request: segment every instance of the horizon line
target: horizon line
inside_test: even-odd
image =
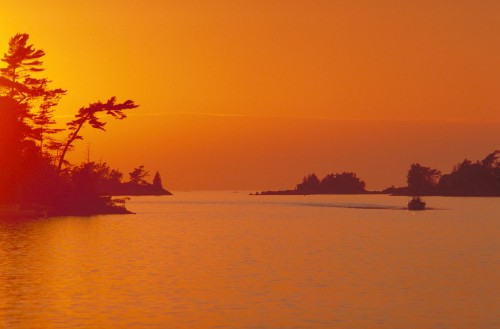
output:
[[[338,121],[381,122],[387,121],[388,122],[438,122],[461,123],[488,123],[492,124],[496,123],[500,123],[500,119],[496,120],[486,119],[471,119],[463,117],[451,118],[414,118],[410,119],[396,118],[343,118],[323,116],[296,116],[264,115],[241,113],[228,113],[206,112],[156,112],[134,113],[127,113],[127,117],[167,116],[176,115],[194,116],[217,117],[240,118],[269,119],[281,119],[304,120]],[[55,115],[54,118],[73,118],[73,115]]]

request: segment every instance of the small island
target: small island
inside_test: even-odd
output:
[[[301,183],[297,184],[295,189],[287,190],[267,191],[257,192],[253,195],[299,195],[322,194],[373,194],[379,192],[373,192],[365,190],[365,182],[358,178],[356,174],[352,172],[344,172],[342,173],[329,174],[320,180],[315,173],[309,174],[304,177]]]

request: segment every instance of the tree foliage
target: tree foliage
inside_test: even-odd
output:
[[[167,195],[171,194],[162,187],[160,175],[157,171],[151,184],[145,178],[149,176],[149,172],[144,169],[144,165],[136,168],[129,174],[131,180],[123,182],[123,173],[116,169],[112,169],[106,162],[89,162],[72,167],[69,174],[74,185],[81,191],[93,191],[97,194],[102,196],[111,195]]]
[[[127,100],[122,103],[116,103],[116,97],[112,97],[105,103],[99,102],[91,103],[89,106],[80,108],[75,117],[75,119],[67,123],[69,133],[66,141],[63,146],[63,149],[58,162],[58,171],[61,171],[64,161],[66,153],[70,150],[74,142],[83,138],[80,134],[82,127],[87,123],[93,128],[105,131],[106,122],[99,118],[99,114],[105,114],[120,120],[126,118],[126,114],[122,111],[139,107],[131,100]]]
[[[408,172],[407,178],[408,188],[390,188],[385,190],[395,194],[428,195],[469,196],[500,196],[500,151],[496,150],[489,154],[482,160],[474,162],[468,159],[456,164],[450,173],[442,175],[439,170],[422,166],[418,163],[412,164]]]
[[[417,163],[415,163],[410,166],[407,177],[408,188],[411,195],[421,195],[432,194],[434,193],[440,177],[441,173],[439,170],[428,167],[423,166]]]
[[[46,183],[46,177],[50,177],[50,154],[44,153],[42,147],[44,138],[59,131],[53,127],[54,122],[52,111],[65,91],[61,89],[53,89],[49,87],[50,81],[46,78],[40,78],[36,76],[44,70],[41,59],[45,54],[43,50],[38,50],[28,43],[29,36],[25,34],[17,34],[9,40],[8,50],[1,59],[7,66],[0,68],[0,129],[0,157],[1,167],[0,180],[2,187],[0,194],[1,199],[14,199],[29,195],[34,195],[34,191],[43,189],[41,185]]]
[[[306,195],[311,194],[359,194],[370,193],[365,190],[365,182],[358,178],[356,174],[351,172],[344,172],[340,173],[333,173],[327,174],[321,181],[315,173],[309,174],[304,177],[301,183],[297,184],[295,189],[291,190],[269,191],[263,191],[256,194],[267,195],[293,195],[302,194]]]
[[[144,185],[147,183],[145,179],[148,175],[149,177],[149,172],[144,169],[144,166],[140,165],[142,166],[137,167],[131,172],[129,174],[130,179],[130,183],[134,185]]]
[[[53,137],[64,129],[56,127],[54,112],[66,91],[60,88],[52,88],[50,80],[39,75],[44,71],[43,64],[44,51],[36,48],[29,42],[29,34],[19,33],[10,39],[8,49],[1,60],[6,65],[0,68],[0,202],[41,203],[52,209],[53,213],[62,214],[77,214],[81,211],[87,213],[122,212],[126,209],[114,206],[114,201],[108,198],[102,198],[101,192],[114,184],[118,187],[123,175],[119,171],[110,169],[106,163],[87,163],[77,166],[68,165],[68,171],[61,175],[61,166],[66,163],[65,156],[75,141],[83,138],[80,133],[83,126],[87,124],[96,129],[105,130],[105,123],[101,115],[108,115],[118,120],[127,117],[123,111],[138,107],[133,101],[117,102],[115,97],[111,97],[105,103],[98,101],[80,109],[73,120],[67,126],[68,138],[62,142]]]
[[[302,194],[342,194],[365,193],[365,183],[357,177],[355,173],[349,172],[344,172],[342,173],[330,173],[320,180],[314,173],[304,177],[302,183],[298,184],[296,188],[297,191]]]
[[[53,110],[66,91],[60,88],[51,89],[50,86],[51,81],[44,77],[34,77],[39,73],[44,71],[42,59],[45,55],[44,51],[40,49],[35,49],[33,45],[28,44],[29,35],[20,33],[10,39],[8,51],[1,60],[8,65],[0,69],[0,90],[1,94],[14,100],[20,104],[18,115],[19,120],[24,123],[26,129],[24,138],[33,140],[38,142],[42,145],[45,138],[48,138],[50,142],[55,142],[51,136],[62,130],[53,127],[55,121],[53,118]]]
[[[159,190],[163,189],[163,186],[161,176],[159,172],[157,171],[154,176],[152,184],[154,188]]]
[[[473,162],[467,159],[456,165],[450,174],[443,175],[439,183],[440,194],[451,195],[476,196],[481,195],[500,196],[500,163],[499,159],[500,151],[497,150],[487,155],[482,161]]]
[[[356,174],[351,172],[342,172],[344,173],[329,174],[322,179],[320,186],[322,193],[330,194],[335,193],[341,193],[348,194],[357,193],[361,193],[365,192],[365,182],[358,178]]]
[[[29,34],[23,34],[19,33],[10,39],[8,50],[1,61],[7,63],[7,67],[0,69],[1,77],[1,83],[8,91],[9,96],[18,100],[23,100],[35,94],[39,87],[43,79],[36,79],[31,77],[31,73],[35,73],[43,71],[41,58],[45,55],[45,51],[34,49],[33,45],[28,45],[27,42],[29,38]]]
[[[302,183],[298,184],[296,188],[297,190],[298,191],[305,194],[309,194],[313,193],[318,190],[320,185],[320,181],[316,174],[312,172],[312,174],[307,175],[303,178]]]

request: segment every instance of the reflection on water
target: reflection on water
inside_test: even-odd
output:
[[[500,328],[500,239],[500,201],[490,198],[426,198],[429,206],[447,211],[398,212],[406,202],[405,198],[382,196],[249,196],[245,193],[180,193],[171,197],[136,197],[128,205],[137,215],[53,218],[41,220],[0,220],[0,327],[19,328],[117,327],[198,328]]]

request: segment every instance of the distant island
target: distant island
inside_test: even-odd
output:
[[[411,164],[407,177],[407,186],[397,187],[392,186],[380,191],[365,191],[365,182],[358,178],[356,174],[351,172],[346,172],[326,175],[321,181],[314,173],[305,176],[301,183],[297,184],[295,189],[257,192],[252,195],[299,195],[322,194],[385,194],[411,196],[500,196],[500,151],[496,150],[486,156],[483,160],[474,162],[465,159],[454,167],[451,173],[442,175],[441,171],[415,163]]]
[[[345,172],[341,173],[330,173],[320,180],[315,173],[309,174],[304,177],[301,183],[296,185],[295,189],[286,190],[268,191],[257,192],[253,195],[299,195],[322,194],[373,194],[379,192],[372,192],[365,190],[365,182],[358,178],[355,173],[349,172]]]
[[[67,123],[66,130],[56,127],[54,112],[62,97],[66,94],[66,90],[50,87],[51,82],[48,78],[39,76],[44,70],[42,60],[46,53],[28,43],[29,34],[19,33],[9,40],[8,49],[1,60],[6,65],[0,68],[0,216],[36,216],[41,215],[54,216],[110,214],[123,214],[130,213],[125,206],[126,198],[113,198],[113,196],[134,195],[170,195],[171,193],[163,188],[160,175],[156,173],[151,184],[144,179],[150,174],[140,165],[129,174],[130,180],[122,183],[123,174],[119,171],[111,168],[106,164],[88,161],[78,165],[72,164],[66,159],[67,154],[75,148],[76,142],[83,139],[82,128],[87,127],[105,131],[105,117],[121,120],[127,117],[125,112],[139,107],[131,99],[119,103],[115,97],[111,97],[105,102],[98,101],[78,109],[73,119]]]
[[[494,197],[500,196],[500,151],[496,150],[486,156],[483,160],[473,161],[465,159],[461,162],[456,164],[451,172],[447,174],[442,174],[440,170],[432,168],[415,163],[411,165],[407,175],[407,186],[403,187],[396,187],[392,186],[383,190],[384,193],[395,195],[445,196],[483,196]]]

